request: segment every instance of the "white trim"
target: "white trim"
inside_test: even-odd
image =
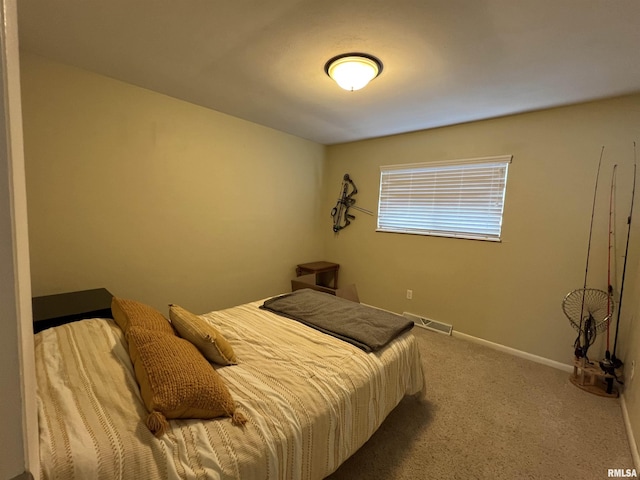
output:
[[[2,139],[2,153],[7,159],[7,177],[9,189],[9,207],[11,222],[12,271],[3,280],[13,276],[12,292],[7,293],[13,296],[17,329],[18,366],[13,367],[20,378],[22,405],[23,462],[25,471],[31,473],[36,480],[40,479],[39,441],[33,329],[32,325],[30,267],[29,256],[26,189],[21,104],[18,32],[17,0],[0,0],[2,9],[0,27],[1,48],[0,50],[2,78],[0,84],[2,95],[3,118],[0,124]]]
[[[633,460],[636,470],[640,470],[640,456],[633,432],[629,417],[625,399],[624,394],[620,394],[620,401],[622,410],[623,418],[628,439],[629,445]]]
[[[390,313],[395,315],[402,316],[404,316],[402,314],[386,309],[362,302],[360,302],[362,305],[373,308]]]
[[[519,350],[513,348],[476,337],[453,330],[452,336],[486,346],[490,348],[514,355],[515,356],[548,366],[567,372],[573,372],[573,366],[533,354]]]
[[[522,351],[463,333],[453,330],[452,336],[479,344],[523,358],[567,372],[573,372],[573,366]],[[635,469],[640,471],[640,455],[629,417],[624,394],[620,393],[620,398],[623,420],[631,453],[633,460]]]
[[[571,373],[574,370],[572,365],[566,364],[553,360],[492,342],[453,330],[452,336],[478,344],[538,363]],[[640,470],[640,455],[629,417],[624,394],[620,393],[620,401],[624,423],[628,441],[634,464],[635,470]]]
[[[510,164],[514,156],[510,154],[508,155],[503,155],[482,157],[462,159],[445,160],[430,162],[429,161],[403,164],[396,164],[380,166],[380,171],[388,170],[418,168],[430,168],[442,166],[449,166],[479,163],[494,164]]]
[[[470,234],[462,234],[455,232],[431,231],[426,232],[422,231],[394,229],[387,229],[377,228],[375,232],[416,235],[429,236],[453,238],[473,240],[477,240],[501,243],[502,242],[501,238]]]
[[[496,343],[477,337],[457,331],[454,328],[451,333],[451,336],[464,340],[483,345],[496,350],[511,354],[515,356],[571,373],[573,372],[573,366],[533,354],[519,350],[500,344]],[[363,305],[391,313],[397,315],[404,316],[396,312],[378,307],[370,304],[362,303]]]
[[[512,155],[437,162],[428,162],[380,167],[377,232],[392,233],[405,233],[431,236],[500,241],[501,235],[508,169]]]

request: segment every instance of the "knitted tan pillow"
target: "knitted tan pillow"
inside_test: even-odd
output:
[[[195,418],[208,419],[223,416],[232,417],[233,424],[243,424],[246,420],[240,412],[236,412],[235,404],[222,378],[190,342],[176,336],[135,326],[130,326],[127,335],[131,359],[135,358],[134,369],[144,403],[150,413],[146,421],[148,428],[158,437],[164,433],[168,426],[167,419],[180,418]]]
[[[177,305],[169,304],[169,315],[173,326],[181,337],[187,340],[196,346],[205,357],[211,362],[222,365],[230,365],[237,364],[237,359],[232,347],[230,344],[219,331],[205,320],[198,316]]]
[[[129,328],[133,326],[137,326],[152,330],[175,334],[171,325],[167,319],[158,311],[152,307],[134,300],[130,300],[113,297],[111,305],[112,313],[115,321],[126,335]]]

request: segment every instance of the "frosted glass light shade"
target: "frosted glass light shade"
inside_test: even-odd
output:
[[[374,57],[362,54],[347,54],[332,58],[325,66],[326,73],[342,88],[346,90],[353,91],[361,89],[367,85],[370,81],[379,75],[382,69],[382,63]]]

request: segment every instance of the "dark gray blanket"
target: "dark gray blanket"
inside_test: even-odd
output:
[[[349,342],[367,352],[376,351],[383,347],[396,337],[413,328],[414,323],[402,316],[367,306],[328,294],[307,289],[302,289],[294,292],[269,299],[260,307],[275,313],[298,321],[323,332]]]

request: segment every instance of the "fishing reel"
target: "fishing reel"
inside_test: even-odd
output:
[[[615,375],[615,370],[616,368],[613,362],[609,359],[606,359],[606,358],[599,362],[599,365],[602,371],[607,374],[616,376]]]

